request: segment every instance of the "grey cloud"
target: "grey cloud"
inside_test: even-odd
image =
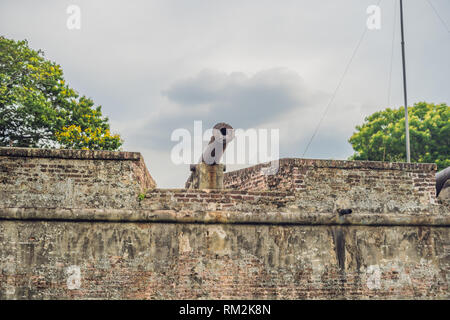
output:
[[[240,72],[236,72],[228,74],[210,70],[205,70],[201,72],[195,77],[178,82],[168,89],[165,93],[169,99],[179,104],[188,106],[202,104],[210,104],[214,109],[227,108],[223,110],[229,111],[240,110],[244,112],[247,110],[253,113],[258,117],[268,115],[272,115],[272,112],[265,113],[262,109],[267,108],[276,108],[280,111],[286,110],[304,104],[305,100],[304,94],[306,90],[303,80],[297,73],[284,69],[279,68],[262,71],[257,73],[253,76],[248,76]]]
[[[204,70],[193,77],[177,81],[162,93],[169,101],[175,105],[171,112],[150,121],[146,126],[153,129],[143,134],[153,141],[153,145],[162,147],[168,144],[171,131],[177,128],[192,128],[194,120],[202,120],[206,129],[218,122],[228,122],[237,128],[247,128],[260,126],[266,122],[272,122],[282,115],[293,110],[303,110],[313,106],[318,95],[307,88],[302,78],[295,72],[280,67],[262,71],[250,76],[240,72],[226,73],[210,70]]]

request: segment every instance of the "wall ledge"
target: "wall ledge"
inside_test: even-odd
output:
[[[9,157],[34,158],[49,158],[66,159],[89,160],[124,160],[139,161],[142,157],[139,152],[122,152],[116,151],[94,150],[56,149],[25,148],[18,148],[0,147],[0,156]]]
[[[0,208],[0,220],[47,221],[94,222],[155,223],[187,223],[210,224],[259,224],[282,225],[332,225],[377,226],[423,226],[450,227],[450,214],[440,213],[418,213],[398,214],[361,212],[350,216],[340,216],[336,213],[317,213],[269,211],[262,213],[230,211],[182,210],[116,209],[33,208]]]
[[[283,158],[279,160],[279,167],[288,165],[292,165],[300,167],[317,168],[327,168],[350,169],[384,170],[408,171],[419,172],[435,172],[437,169],[437,165],[433,163],[412,163],[392,162],[370,161],[333,160],[315,159],[291,158]],[[269,167],[271,163],[268,162],[225,173],[225,177],[229,177],[242,174],[246,172],[260,170],[263,168]]]

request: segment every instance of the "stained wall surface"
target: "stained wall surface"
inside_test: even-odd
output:
[[[436,201],[432,189],[435,165],[399,164],[297,159],[280,160],[279,174],[271,176],[261,175],[260,166],[229,173],[225,179],[228,190],[157,189],[139,153],[0,148],[0,299],[327,299],[408,298],[427,299],[449,299],[450,265],[450,204]],[[339,215],[338,209],[353,208],[350,215]]]
[[[198,299],[345,299],[394,298],[449,299],[450,237],[449,228],[429,227],[306,226],[193,224],[159,223],[116,223],[17,221],[0,221],[0,299],[7,299]]]

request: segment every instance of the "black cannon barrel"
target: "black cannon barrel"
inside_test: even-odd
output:
[[[234,137],[234,129],[229,124],[223,123],[218,123],[213,128],[213,134],[207,146],[203,152],[199,161],[199,163],[190,167],[191,173],[185,185],[185,188],[190,189],[223,189],[223,173],[225,169],[224,165],[219,164],[222,157],[227,146]]]
[[[436,174],[436,196],[438,196],[444,185],[446,181],[450,179],[450,167],[447,167]]]
[[[200,161],[209,165],[213,165],[219,163],[228,144],[233,140],[234,136],[234,130],[230,124],[224,123],[217,123],[213,128],[213,134],[206,148],[203,153]]]

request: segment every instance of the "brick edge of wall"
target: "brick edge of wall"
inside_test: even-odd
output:
[[[433,163],[410,163],[392,162],[370,161],[335,160],[313,159],[293,158],[283,158],[279,160],[279,166],[291,165],[309,168],[327,168],[350,169],[386,170],[410,171],[415,172],[435,172],[437,169],[437,165]],[[253,166],[225,173],[225,177],[230,177],[243,174],[248,172],[257,171],[270,166],[272,162],[266,162]]]
[[[32,158],[53,159],[76,160],[90,160],[131,161],[134,178],[139,183],[141,192],[151,189],[156,188],[156,183],[148,170],[143,157],[139,152],[108,151],[104,150],[86,150],[64,149],[51,149],[29,148],[22,148],[0,147],[0,157],[19,158]]]
[[[28,148],[18,148],[0,147],[0,156],[30,158],[52,158],[65,159],[88,160],[123,160],[138,161],[142,159],[142,155],[138,152],[107,151],[103,150],[86,150],[64,149],[50,149]]]

